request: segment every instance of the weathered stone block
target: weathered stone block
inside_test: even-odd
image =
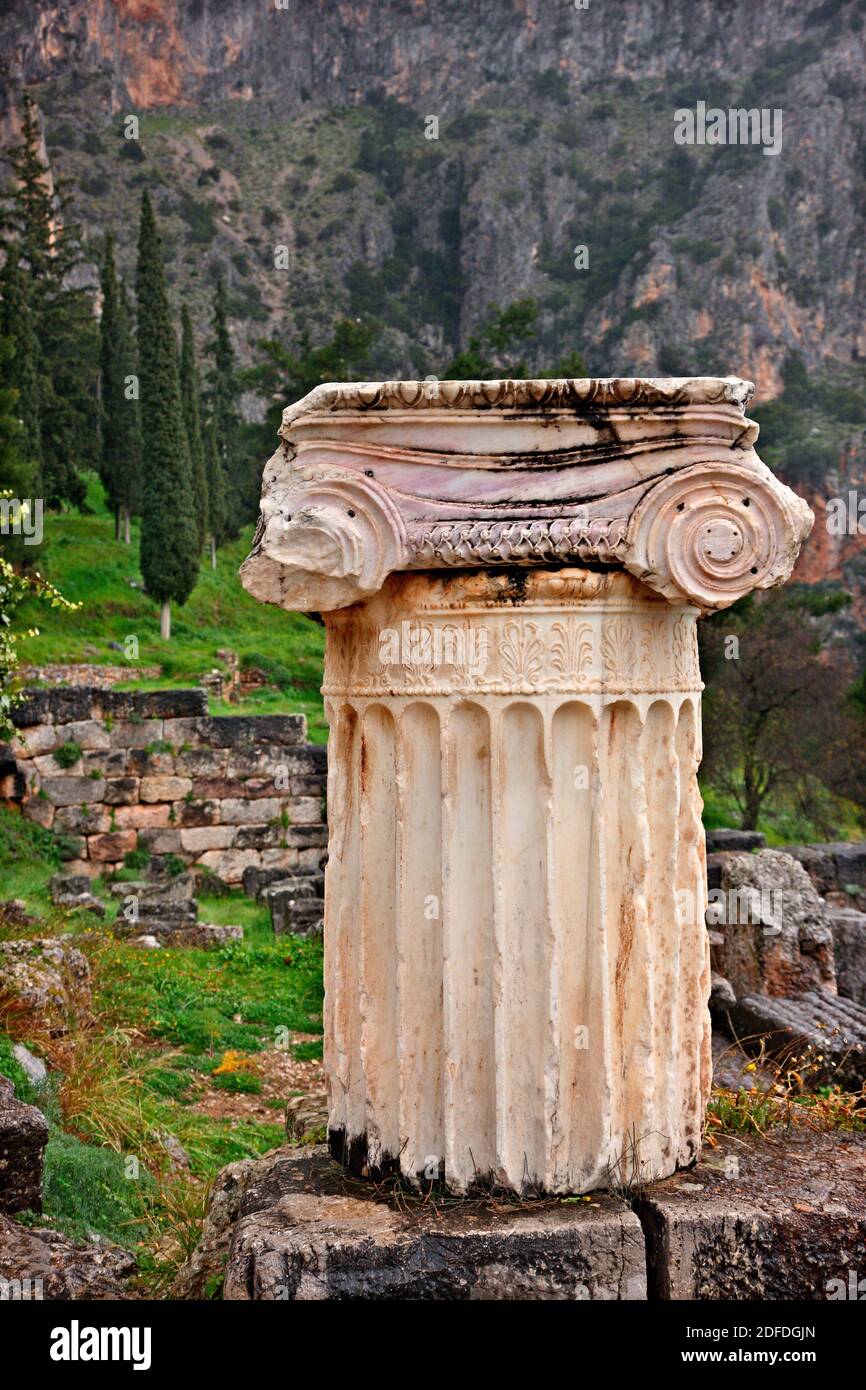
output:
[[[28,772],[35,771],[41,779],[66,775],[82,775],[83,759],[66,769],[56,759],[52,753],[35,756],[29,761]]]
[[[165,741],[172,744],[176,750],[193,750],[200,742],[199,729],[200,717],[180,717],[178,718],[167,718],[164,722],[164,735]]]
[[[735,852],[748,852],[766,847],[766,838],[761,832],[734,829],[721,828],[706,831],[706,848],[708,853],[720,851]]]
[[[839,993],[861,1005],[866,1005],[866,913],[849,910],[836,910],[831,913],[831,925],[834,942],[834,952],[837,986]]]
[[[650,1296],[666,1300],[821,1300],[839,1296],[839,1284],[847,1286],[848,1271],[866,1267],[866,1136],[789,1131],[775,1139],[740,1138],[736,1144],[726,1142],[692,1170],[640,1189],[636,1203],[647,1240]]]
[[[306,797],[302,798],[294,798],[285,803],[289,816],[290,821],[293,826],[322,824],[323,815],[323,803],[321,797]]]
[[[707,858],[708,893],[707,924],[722,936],[722,943],[713,950],[713,967],[730,982],[737,996],[756,993],[783,996],[834,986],[833,952],[828,910],[801,864],[784,852],[762,849],[756,853],[717,853]]]
[[[18,1221],[0,1217],[0,1281],[21,1280],[30,1281],[30,1289],[39,1289],[39,1297],[51,1301],[89,1301],[120,1300],[130,1297],[124,1282],[136,1272],[136,1259],[130,1252],[103,1241],[96,1244],[84,1245],[50,1229],[25,1227]]]
[[[322,1148],[278,1150],[248,1167],[230,1235],[224,1294],[227,1300],[504,1300],[643,1300],[646,1296],[645,1250],[639,1221],[623,1202],[614,1197],[598,1197],[590,1204],[502,1208],[472,1204],[426,1213],[420,1207],[402,1212],[374,1198],[347,1192],[344,1180]]]
[[[273,884],[267,889],[264,898],[270,911],[272,928],[275,934],[294,934],[304,936],[320,935],[323,928],[324,902],[315,898],[299,895],[293,883]]]
[[[858,1090],[866,1080],[866,1009],[852,1000],[817,990],[786,998],[749,995],[738,997],[736,1006],[730,1011],[737,1036],[751,1040],[764,1039],[770,1053],[792,1057],[808,1054],[810,1081],[813,1086],[823,1083],[837,1083],[845,1089]]]
[[[261,859],[260,852],[253,850],[244,850],[230,849],[224,851],[212,850],[202,854],[198,862],[200,866],[210,870],[226,883],[239,883],[246,868],[260,865]]]
[[[176,773],[194,778],[223,778],[229,757],[228,750],[207,748],[201,749],[192,748],[185,751],[178,750],[175,759]]]
[[[145,849],[153,855],[177,853],[181,850],[180,830],[172,828],[165,829],[148,827],[138,831],[138,847]]]
[[[25,729],[53,723],[53,715],[51,701],[51,690],[33,688],[25,691],[22,700],[11,708],[11,721],[23,734]]]
[[[89,751],[84,753],[82,759],[82,770],[88,774],[94,771],[98,771],[107,776],[122,777],[126,771],[126,765],[127,755],[125,750],[115,748],[110,751]]]
[[[327,776],[316,775],[307,777],[291,777],[289,787],[290,794],[294,797],[314,796],[321,799],[326,795]]]
[[[296,852],[296,867],[301,872],[317,872],[322,871],[327,860],[327,851],[319,848],[302,849]]]
[[[276,848],[280,846],[284,832],[279,825],[241,825],[236,828],[236,837],[234,843],[238,849],[250,848],[259,850]]]
[[[185,800],[174,803],[175,818],[178,825],[182,828],[187,828],[218,825],[220,819],[220,802],[213,800],[202,801],[190,800]]]
[[[211,746],[237,749],[262,744],[268,744],[289,747],[304,743],[306,736],[306,716],[299,714],[289,715],[236,716],[219,716],[202,719],[198,724],[198,734],[202,742]]]
[[[57,808],[54,824],[56,829],[79,835],[92,835],[107,832],[110,828],[110,816],[101,804],[97,806],[71,806]]]
[[[300,856],[297,850],[286,848],[271,848],[261,851],[261,866],[265,868],[277,868],[291,872],[300,867]]]
[[[265,824],[269,821],[279,819],[283,804],[276,798],[264,798],[248,800],[236,797],[222,800],[220,804],[220,819],[222,824],[238,825]]]
[[[110,718],[113,722],[130,719],[135,713],[135,704],[136,692],[113,689],[95,691],[92,703],[93,717]]]
[[[245,893],[261,902],[263,893],[268,886],[285,878],[284,872],[278,865],[266,868],[258,867],[251,867],[244,870],[242,877],[242,883]]]
[[[112,738],[115,746],[128,749],[135,749],[144,748],[163,739],[163,721],[158,719],[146,720],[121,720],[114,724],[112,731]]]
[[[22,805],[22,813],[24,817],[46,828],[52,828],[55,815],[55,808],[49,800],[38,795],[27,798]]]
[[[107,779],[104,801],[108,805],[118,806],[125,805],[132,805],[138,801],[139,793],[139,778],[132,776]]]
[[[28,1209],[37,1213],[42,1210],[42,1180],[45,1148],[48,1140],[48,1125],[42,1112],[34,1106],[26,1104],[15,1097],[13,1083],[0,1075],[0,1211],[11,1214]]]
[[[13,748],[16,758],[23,760],[28,760],[41,755],[47,755],[59,746],[60,741],[53,726],[42,724],[19,729],[18,735],[13,742]]]
[[[291,825],[284,833],[285,840],[288,847],[300,850],[309,848],[324,849],[328,842],[328,829],[326,825],[320,823],[317,824]]]
[[[148,719],[153,718],[167,719],[192,718],[207,714],[207,694],[202,688],[172,689],[136,692],[135,699],[135,711],[138,716]]]
[[[101,862],[116,862],[122,860],[125,854],[136,848],[136,832],[130,829],[123,830],[90,836],[87,841],[88,855],[92,861]]]
[[[41,789],[49,801],[56,806],[64,806],[79,805],[103,802],[106,783],[104,779],[94,779],[79,776],[43,778]]]
[[[229,848],[234,844],[236,831],[234,827],[221,825],[182,829],[180,833],[182,849],[189,854],[199,855],[211,850],[224,850]]]
[[[91,750],[107,752],[111,747],[110,736],[103,723],[92,719],[85,719],[56,725],[56,732],[61,744],[70,743],[76,743],[84,750]]]
[[[63,1018],[71,1005],[86,1005],[90,998],[90,972],[87,960],[79,950],[54,938],[29,938],[0,942],[0,988],[15,993],[28,1008],[43,1015],[48,1022],[54,1022],[55,1012]],[[69,864],[69,873],[79,873],[79,864]]]
[[[148,805],[136,804],[118,807],[115,813],[115,824],[121,828],[129,828],[139,830],[169,827],[170,821],[171,805],[167,803],[157,803]]]
[[[175,774],[175,756],[169,752],[151,752],[144,748],[128,750],[126,772],[141,777],[166,775],[171,776]]]
[[[181,799],[188,793],[192,791],[192,779],[172,776],[146,776],[141,778],[139,792],[140,800],[145,803],[167,801],[176,801]]]

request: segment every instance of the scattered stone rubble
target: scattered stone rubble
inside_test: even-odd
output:
[[[0,1297],[24,1299],[94,1301],[135,1299],[137,1292],[126,1282],[136,1272],[136,1261],[131,1253],[108,1242],[88,1244],[74,1241],[54,1230],[27,1227],[0,1215]]]
[[[73,1241],[56,1231],[26,1226],[11,1218],[19,1212],[41,1213],[44,1157],[50,1129],[40,1109],[16,1098],[12,1083],[0,1075],[0,1300],[58,1300],[124,1299],[135,1296],[122,1284],[135,1272],[136,1262],[130,1253],[105,1241],[89,1244]]]
[[[87,911],[99,916],[104,916],[105,910],[104,904],[91,892],[91,878],[85,874],[59,874],[52,877],[49,888],[53,905],[68,911],[81,910]]]
[[[866,914],[838,905],[842,876],[861,874],[866,867],[866,845],[809,846],[795,852],[761,849],[754,853],[719,851],[708,854],[709,927],[713,973],[710,1006],[716,1026],[754,1050],[761,1043],[784,1060],[803,1056],[808,1049],[810,1084],[826,1081],[857,1090],[866,1080]]]
[[[90,969],[85,956],[74,946],[58,938],[37,937],[0,941],[0,987],[10,990],[31,1010],[41,1014],[44,1021],[54,1028],[61,1027],[69,1010],[85,1008],[90,1004]]]
[[[42,1210],[42,1181],[45,1149],[48,1139],[48,1125],[42,1113],[37,1107],[24,1103],[16,1097],[13,1083],[0,1074],[0,1212],[10,1214],[27,1210],[37,1213]]]
[[[114,934],[146,949],[163,946],[211,948],[243,939],[243,927],[235,925],[216,925],[198,922],[198,902],[194,896],[195,880],[191,873],[183,873],[173,877],[158,874],[146,880],[113,883],[109,890],[112,896],[120,900],[120,908],[112,926]]]

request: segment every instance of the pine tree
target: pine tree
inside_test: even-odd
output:
[[[7,249],[6,261],[0,279],[0,336],[8,341],[4,375],[17,394],[15,405],[21,428],[18,448],[23,460],[32,465],[31,478],[34,494],[42,496],[41,466],[42,462],[37,341],[34,332],[27,278],[21,267],[18,246],[13,243]]]
[[[141,396],[143,483],[141,537],[141,569],[148,593],[161,605],[161,637],[170,637],[170,602],[185,603],[195,585],[198,568],[198,549],[189,458],[181,399],[176,346],[162,266],[161,244],[149,195],[146,190],[142,196],[137,278],[139,372]]]
[[[181,309],[182,338],[180,368],[180,381],[184,418],[189,452],[199,553],[202,548],[209,530],[207,513],[208,505],[204,447],[201,428],[200,405],[201,388],[195,350],[194,331],[188,307],[184,302]]]
[[[205,448],[208,501],[208,518],[210,538],[211,568],[216,570],[216,553],[217,547],[225,537],[226,514],[225,503],[225,491],[223,466],[217,439],[215,422],[211,419],[207,425],[205,433]]]
[[[13,241],[18,247],[21,263],[26,271],[33,329],[38,346],[36,361],[41,439],[42,485],[47,503],[83,503],[85,488],[79,469],[95,466],[98,371],[98,344],[90,293],[69,283],[72,271],[83,261],[77,227],[67,219],[70,201],[66,181],[54,181],[45,159],[37,108],[26,91],[22,99],[22,141],[6,155],[15,181],[11,207],[7,217],[7,253]]]
[[[101,433],[100,472],[110,504],[116,513],[116,536],[130,543],[130,517],[138,509],[140,494],[140,438],[137,394],[127,386],[134,375],[134,356],[128,300],[117,279],[113,237],[107,236],[101,279],[103,302],[100,327],[101,403]]]

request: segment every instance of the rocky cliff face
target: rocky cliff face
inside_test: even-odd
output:
[[[863,87],[865,0],[785,0],[759,7],[750,0],[590,0],[583,11],[566,0],[271,0],[14,0],[7,8],[0,50],[7,77],[7,125],[21,81],[36,89],[53,166],[79,182],[81,218],[93,238],[111,224],[129,267],[135,235],[135,204],[144,183],[156,192],[174,281],[203,315],[216,269],[229,275],[239,350],[272,333],[292,341],[302,320],[324,333],[337,313],[374,314],[385,326],[377,351],[383,374],[436,374],[487,315],[489,305],[531,295],[539,305],[539,334],[527,351],[528,364],[541,368],[579,348],[591,373],[734,372],[757,381],[759,401],[779,406],[763,426],[787,479],[817,497],[863,483],[864,215],[866,208],[866,91]],[[677,145],[674,112],[697,104],[782,110],[782,151],[768,156],[760,145]],[[804,574],[836,577],[866,587],[858,534],[833,547],[824,533],[805,551]],[[794,422],[785,400],[786,371],[797,355],[825,395]],[[826,408],[828,382],[848,393],[841,408]],[[123,139],[124,116],[140,119],[140,141]],[[275,248],[283,246],[289,269],[275,267]]]

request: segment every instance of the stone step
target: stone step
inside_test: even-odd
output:
[[[160,946],[206,949],[217,948],[233,941],[242,941],[244,934],[243,927],[238,925],[217,925],[194,922],[179,924],[156,921],[140,922],[118,933],[133,944],[151,945],[153,940]]]
[[[324,874],[320,872],[300,872],[293,873],[285,868],[274,867],[260,868],[249,866],[243,871],[242,882],[245,893],[259,901],[263,901],[265,893],[274,885],[292,881],[305,886],[303,890],[308,897],[308,890],[311,886],[314,896],[324,897]]]
[[[846,1299],[859,1296],[855,1287],[866,1266],[866,1136],[845,1132],[827,1134],[784,1129],[758,1137],[721,1138],[717,1149],[706,1150],[698,1166],[638,1190],[635,1205],[646,1237],[649,1299],[730,1301]]]
[[[293,880],[285,885],[273,885],[268,891],[266,900],[271,916],[272,926],[275,934],[294,934],[304,936],[319,935],[323,929],[324,903],[322,898],[304,894],[299,896]]]
[[[810,1087],[835,1081],[845,1089],[857,1090],[866,1080],[866,1009],[852,1000],[820,991],[813,991],[790,997],[743,995],[729,1013],[738,1038],[744,1045],[751,1046],[758,1037],[766,1038],[767,1046],[772,1053],[784,1059],[786,1054],[800,1058],[811,1044]]]

